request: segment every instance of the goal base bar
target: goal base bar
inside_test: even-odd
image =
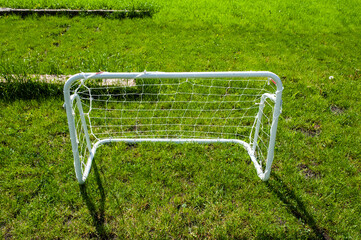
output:
[[[125,139],[119,138],[121,139],[103,139],[98,141],[94,144],[88,159],[87,164],[85,168],[83,173],[79,172],[80,173],[76,172],[76,174],[79,184],[84,184],[87,178],[91,168],[92,162],[96,152],[97,148],[104,144],[120,142],[131,143],[151,142],[156,143],[189,143],[209,144],[216,143],[233,143],[242,145],[247,151],[256,169],[258,175],[261,180],[266,181],[269,179],[270,174],[270,170],[263,171],[261,165],[257,161],[252,149],[251,145],[244,141],[236,139],[185,139],[169,138],[159,139],[153,138],[131,139]]]

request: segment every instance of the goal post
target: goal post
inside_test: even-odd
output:
[[[280,78],[272,72],[260,71],[238,72],[144,72],[133,73],[110,73],[106,72],[92,73],[79,73],[68,79],[64,86],[64,96],[77,180],[82,185],[88,177],[97,148],[103,144],[113,142],[139,143],[144,142],[163,142],[184,143],[189,142],[209,144],[216,143],[230,143],[243,145],[256,169],[258,176],[265,181],[269,178],[273,161],[278,119],[281,112],[283,87]]]

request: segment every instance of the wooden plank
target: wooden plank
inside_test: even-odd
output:
[[[141,10],[105,10],[101,9],[91,10],[87,10],[65,9],[24,9],[4,8],[0,8],[0,15],[14,14],[23,15],[33,14],[46,15],[66,14],[71,15],[87,14],[102,15],[117,13],[122,14],[134,14],[145,15],[149,14],[149,11]]]
[[[43,75],[39,74],[30,74],[25,77],[25,79],[33,79],[40,82],[51,83],[63,84],[73,75],[55,75],[47,74]],[[104,86],[109,86],[107,85],[114,86],[136,86],[136,80],[134,79],[102,79],[101,81],[101,85]],[[6,83],[7,82],[5,78],[1,76],[0,77],[0,82]],[[16,79],[20,77],[14,74],[10,74],[11,78]]]

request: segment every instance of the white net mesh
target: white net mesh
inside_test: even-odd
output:
[[[82,127],[81,115],[77,103],[73,100],[73,108],[80,158],[83,165],[89,153],[84,132],[88,132],[92,144],[103,139],[141,139],[145,138],[200,139],[238,139],[253,145],[255,130],[262,95],[268,93],[275,94],[276,86],[271,79],[265,78],[173,78],[169,79],[161,78],[138,78],[136,79],[100,79],[76,80],[72,85],[70,94],[77,94],[80,98],[84,114],[87,130]],[[274,102],[266,98],[259,129],[255,154],[261,165],[266,158],[270,135]]]

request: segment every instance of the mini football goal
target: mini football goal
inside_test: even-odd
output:
[[[184,143],[188,142],[209,144],[220,143],[242,145],[247,152],[256,169],[258,176],[264,181],[269,178],[274,155],[275,141],[278,121],[281,111],[283,86],[279,77],[272,72],[177,72],[173,73],[144,71],[136,73],[110,73],[106,72],[92,73],[80,73],[71,77],[64,85],[64,96],[77,180],[81,184],[85,182],[90,171],[97,148],[103,144],[114,142],[139,143],[147,141],[157,143],[161,142]]]

